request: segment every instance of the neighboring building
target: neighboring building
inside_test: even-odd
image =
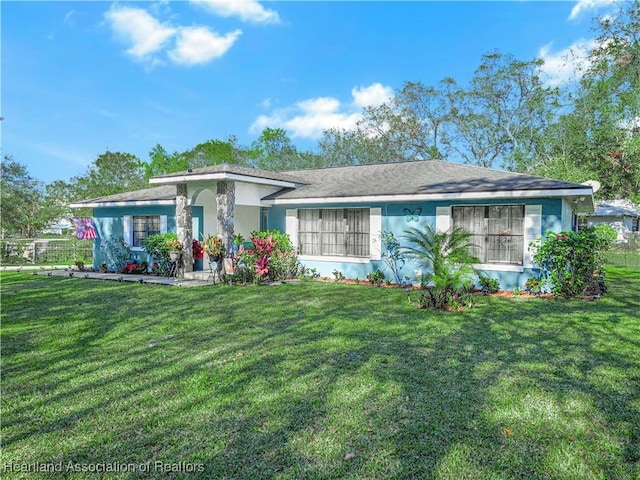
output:
[[[628,200],[620,199],[622,200],[615,200],[601,201],[596,203],[595,212],[581,217],[581,223],[589,226],[593,226],[605,224],[613,227],[617,232],[617,242],[624,242],[628,235],[640,231],[640,212],[634,204]]]
[[[73,223],[68,219],[62,218],[57,220],[43,229],[41,233],[45,234],[62,235],[73,230]]]
[[[593,195],[591,186],[434,160],[423,161],[276,172],[226,165],[218,165],[153,177],[149,182],[163,186],[75,203],[72,207],[91,207],[99,237],[94,244],[94,264],[99,265],[105,258],[98,248],[102,238],[113,236],[123,237],[142,256],[141,242],[146,235],[158,232],[175,231],[186,248],[185,254],[189,260],[191,239],[220,234],[229,247],[234,234],[241,234],[247,239],[252,231],[276,228],[287,233],[296,247],[300,261],[327,277],[336,268],[349,278],[362,278],[379,268],[384,271],[380,239],[380,231],[392,231],[401,242],[406,228],[432,224],[442,231],[454,227],[463,227],[474,234],[477,256],[483,261],[477,268],[500,281],[501,288],[522,287],[527,279],[537,273],[527,246],[547,232],[575,229],[577,213],[593,212]],[[415,265],[406,264],[402,274],[415,281]]]

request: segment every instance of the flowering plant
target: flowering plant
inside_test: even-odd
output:
[[[220,257],[224,255],[224,247],[222,243],[222,238],[215,236],[209,236],[203,243],[203,249],[206,254],[212,257]]]
[[[192,244],[193,256],[194,259],[203,259],[204,257],[204,249],[202,245],[199,241],[194,239]]]
[[[134,261],[125,265],[121,273],[132,274],[143,274],[147,272],[148,267],[147,262],[138,263],[134,259]]]
[[[182,249],[182,244],[177,240],[168,240],[166,244],[169,250],[176,250],[181,251]]]

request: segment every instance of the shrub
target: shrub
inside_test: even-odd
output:
[[[170,246],[173,242],[177,242],[177,233],[167,233],[163,234],[156,234],[146,237],[143,243],[143,248],[155,261],[158,265],[155,272],[162,274],[167,274],[170,269],[170,257],[169,253],[171,249]]]
[[[335,281],[340,281],[344,279],[345,278],[342,272],[336,269],[335,268],[332,272],[335,278]]]
[[[373,285],[379,285],[383,282],[384,278],[384,273],[380,270],[378,269],[372,273],[368,273],[366,276],[367,280]]]
[[[483,275],[479,279],[479,283],[483,293],[495,293],[499,291],[499,280]]]
[[[104,252],[107,259],[107,268],[111,271],[122,272],[124,268],[127,264],[132,262],[132,252],[128,244],[121,238],[109,237],[102,242],[100,247]]]
[[[569,298],[573,298],[589,293],[600,293],[604,288],[604,255],[613,242],[605,229],[585,228],[577,232],[570,231],[557,233],[549,232],[546,236],[533,244],[534,260],[540,267],[543,281],[549,285],[554,295]]]
[[[480,261],[469,253],[472,235],[459,227],[450,232],[437,232],[435,228],[428,225],[424,231],[412,228],[405,232],[409,245],[402,250],[405,254],[430,271],[421,276],[421,284],[420,303],[421,307],[440,308],[455,307],[471,303],[471,293],[476,275],[472,265]]]
[[[233,255],[234,273],[231,277],[230,281],[244,283],[255,282],[280,281],[295,277],[298,272],[298,261],[290,239],[288,235],[277,230],[271,230],[262,232],[252,232],[252,248],[246,249],[240,247]]]
[[[529,292],[531,294],[538,295],[541,293],[542,285],[542,280],[536,277],[531,277],[526,280],[525,285],[525,291]]]
[[[399,242],[395,237],[392,232],[382,231],[381,233],[382,259],[387,267],[392,273],[398,285],[402,284],[401,271],[406,262],[406,261]]]
[[[297,271],[296,274],[297,278],[302,279],[313,279],[319,276],[316,268],[310,268],[306,266],[299,263],[297,267]]]
[[[143,274],[147,273],[148,265],[146,261],[139,263],[136,260],[124,266],[122,273],[131,274]]]

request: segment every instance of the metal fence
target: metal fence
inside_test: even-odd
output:
[[[623,240],[615,245],[606,255],[607,263],[616,266],[634,270],[640,270],[640,234],[636,232],[633,233],[625,234]]]
[[[41,240],[4,240],[0,241],[0,258],[2,264],[73,264],[77,261],[81,261],[85,264],[91,264],[93,252],[93,240],[77,240],[73,239],[61,240],[53,240],[43,239]]]

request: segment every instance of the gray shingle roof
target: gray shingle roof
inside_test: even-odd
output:
[[[274,193],[265,199],[302,199],[332,197],[345,197],[379,195],[431,194],[436,193],[489,192],[528,190],[585,189],[584,185],[534,176],[453,163],[439,160],[421,161],[341,167],[307,170],[288,171],[284,173],[300,178],[306,184],[298,188]]]
[[[157,179],[216,173],[230,173],[247,176],[297,183],[298,188],[284,189],[266,197],[265,200],[284,199],[342,198],[362,196],[460,193],[467,192],[494,192],[532,190],[559,190],[586,189],[584,185],[534,176],[453,163],[439,160],[406,162],[275,172],[223,164],[195,169],[190,172],[179,172],[153,177]],[[176,197],[176,185],[164,185],[152,188],[102,197],[75,203],[75,205],[98,203],[170,200]]]
[[[171,173],[162,175],[154,176],[153,179],[171,179],[176,177],[191,176],[196,176],[206,174],[226,173],[258,178],[265,179],[276,180],[295,183],[300,183],[300,179],[287,173],[263,170],[227,164],[221,164],[217,165],[209,166],[199,168],[195,168],[185,171]]]
[[[163,185],[146,189],[127,192],[76,202],[73,204],[80,206],[84,204],[123,202],[155,201],[162,200],[174,200],[176,196],[176,185]]]
[[[628,200],[612,200],[608,201],[603,201],[597,202],[594,216],[627,216],[636,217],[640,216],[640,213],[633,203]]]

